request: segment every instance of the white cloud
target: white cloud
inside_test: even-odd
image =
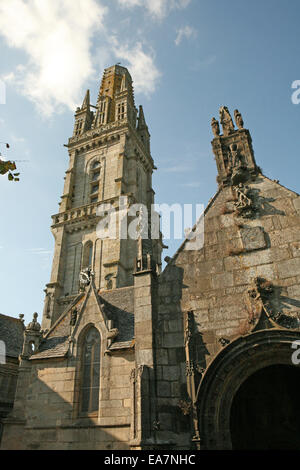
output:
[[[196,29],[190,26],[187,25],[177,30],[177,35],[175,41],[176,46],[178,46],[181,42],[183,38],[194,38],[197,36],[197,32]]]
[[[43,114],[49,115],[60,110],[62,105],[74,109],[82,92],[82,86],[86,79],[92,77],[94,70],[90,49],[92,37],[96,31],[103,31],[104,27],[103,20],[107,9],[95,0],[75,0],[71,1],[59,0],[11,0],[7,2],[1,1],[0,6],[0,33],[6,40],[10,47],[23,49],[28,54],[28,61],[26,65],[22,64],[17,67],[15,71],[8,74],[2,78],[20,88],[23,94],[32,100]]]
[[[17,90],[33,102],[41,114],[47,117],[62,111],[67,107],[73,111],[82,101],[86,81],[99,75],[99,71],[116,59],[120,60],[128,67],[133,79],[136,92],[149,95],[154,92],[161,75],[155,63],[155,52],[143,41],[134,43],[118,36],[113,37],[111,29],[106,28],[105,21],[110,10],[102,0],[12,0],[7,2],[0,0],[0,33],[6,41],[9,47],[19,49],[27,54],[24,63],[19,64],[0,78],[7,83],[11,83]],[[172,10],[185,8],[192,0],[117,0],[120,5],[127,7],[143,6],[154,19],[161,19]],[[96,32],[101,41],[92,55],[92,43]]]
[[[51,255],[52,253],[53,252],[44,248],[33,248],[25,250],[33,254],[38,255]]]
[[[143,46],[141,42],[138,42],[135,46],[131,47],[127,45],[120,45],[115,37],[113,40],[114,44],[113,50],[116,57],[127,62],[128,63],[128,67],[134,83],[134,88],[137,93],[143,93],[148,96],[155,91],[159,79],[161,75],[154,62],[154,53],[151,49],[148,53],[143,50]]]
[[[124,7],[131,8],[137,6],[145,8],[151,16],[155,18],[160,19],[164,18],[171,10],[178,9],[182,9],[186,8],[189,4],[191,0],[118,0],[120,5]]]

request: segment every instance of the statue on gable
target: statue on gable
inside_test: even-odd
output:
[[[231,144],[229,148],[228,163],[228,169],[234,170],[233,169],[241,168],[243,165],[242,157],[238,148],[237,144]]]
[[[221,126],[222,124],[223,132],[224,136],[227,136],[234,132],[234,125],[232,119],[232,118],[228,109],[226,106],[222,106],[219,111]]]
[[[211,121],[211,125],[214,136],[217,137],[220,135],[220,129],[219,122],[213,117]]]
[[[237,196],[238,199],[235,205],[237,209],[244,209],[247,207],[251,207],[252,203],[252,199],[249,196],[251,192],[251,191],[247,185],[243,185],[241,182],[235,189]]]
[[[235,205],[236,215],[246,218],[254,218],[255,214],[258,210],[254,200],[254,196],[250,187],[241,183],[234,187],[237,199],[234,205]]]
[[[41,326],[37,321],[38,315],[39,314],[35,313],[33,315],[33,320],[27,325],[26,330],[27,331],[35,331],[40,332],[41,328]]]
[[[244,124],[242,116],[240,112],[236,109],[234,112],[235,121],[238,128],[238,129],[242,129],[244,128]]]
[[[236,143],[229,145],[228,156],[227,174],[231,176],[231,183],[235,186],[242,182],[245,182],[249,177],[249,173],[247,169],[247,165],[246,165],[244,156],[242,154]]]

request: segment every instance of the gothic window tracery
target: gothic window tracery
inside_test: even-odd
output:
[[[83,252],[82,263],[82,270],[90,267],[91,269],[92,267],[93,249],[93,245],[91,241],[88,241],[84,246]]]
[[[82,347],[81,370],[80,404],[80,413],[92,413],[98,411],[99,407],[100,368],[101,339],[98,330],[92,326],[88,330],[84,338]]]
[[[83,122],[83,120],[78,120],[75,127],[75,134],[76,136],[80,134],[82,130]]]
[[[126,116],[126,107],[125,102],[121,102],[123,103],[118,103],[117,108],[117,120],[121,120],[125,118]]]
[[[98,120],[98,124],[100,124],[100,125],[105,123],[106,106],[106,102],[105,101],[101,101],[99,104],[99,111]]]

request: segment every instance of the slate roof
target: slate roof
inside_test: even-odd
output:
[[[71,307],[70,305],[70,310],[66,314],[61,316],[56,325],[43,340],[37,352],[30,357],[30,360],[50,358],[63,357],[67,354],[69,347],[70,325]]]
[[[58,357],[63,357],[67,354],[69,347],[69,342],[68,340],[69,336],[57,336],[51,337],[44,340],[41,344],[37,353],[31,356],[30,360]]]
[[[119,333],[115,341],[121,343],[131,342],[134,337],[134,287],[127,287],[118,289],[110,291],[102,292],[100,295],[100,301],[104,306],[104,310],[108,317],[113,320],[113,327],[118,329]],[[113,343],[109,349],[113,349]],[[124,344],[124,348],[129,346],[127,345]]]
[[[119,332],[118,336],[113,341],[108,350],[118,350],[126,348],[132,348],[134,344],[133,340],[134,336],[134,287],[126,287],[109,291],[105,291],[98,295],[100,305],[108,319],[113,320],[113,328],[117,328]],[[75,299],[74,303],[68,307],[68,311],[63,314],[41,343],[38,351],[31,356],[30,360],[64,357],[68,353],[69,347],[69,339],[71,331],[70,324],[72,305],[80,300],[80,295],[79,298]]]
[[[23,335],[24,329],[23,322],[19,319],[1,314],[0,315],[0,340],[5,343],[6,351],[6,355],[10,357],[18,358],[19,354],[21,354],[23,345]]]

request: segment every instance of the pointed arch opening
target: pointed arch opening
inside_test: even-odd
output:
[[[79,411],[81,415],[85,415],[97,413],[99,409],[100,372],[101,344],[101,339],[99,331],[94,326],[90,326],[85,333],[82,342],[80,364],[81,364],[80,379],[79,402]]]
[[[90,241],[89,241],[85,243],[83,251],[82,264],[82,270],[89,268],[93,269],[92,268],[93,260],[93,243]]]

